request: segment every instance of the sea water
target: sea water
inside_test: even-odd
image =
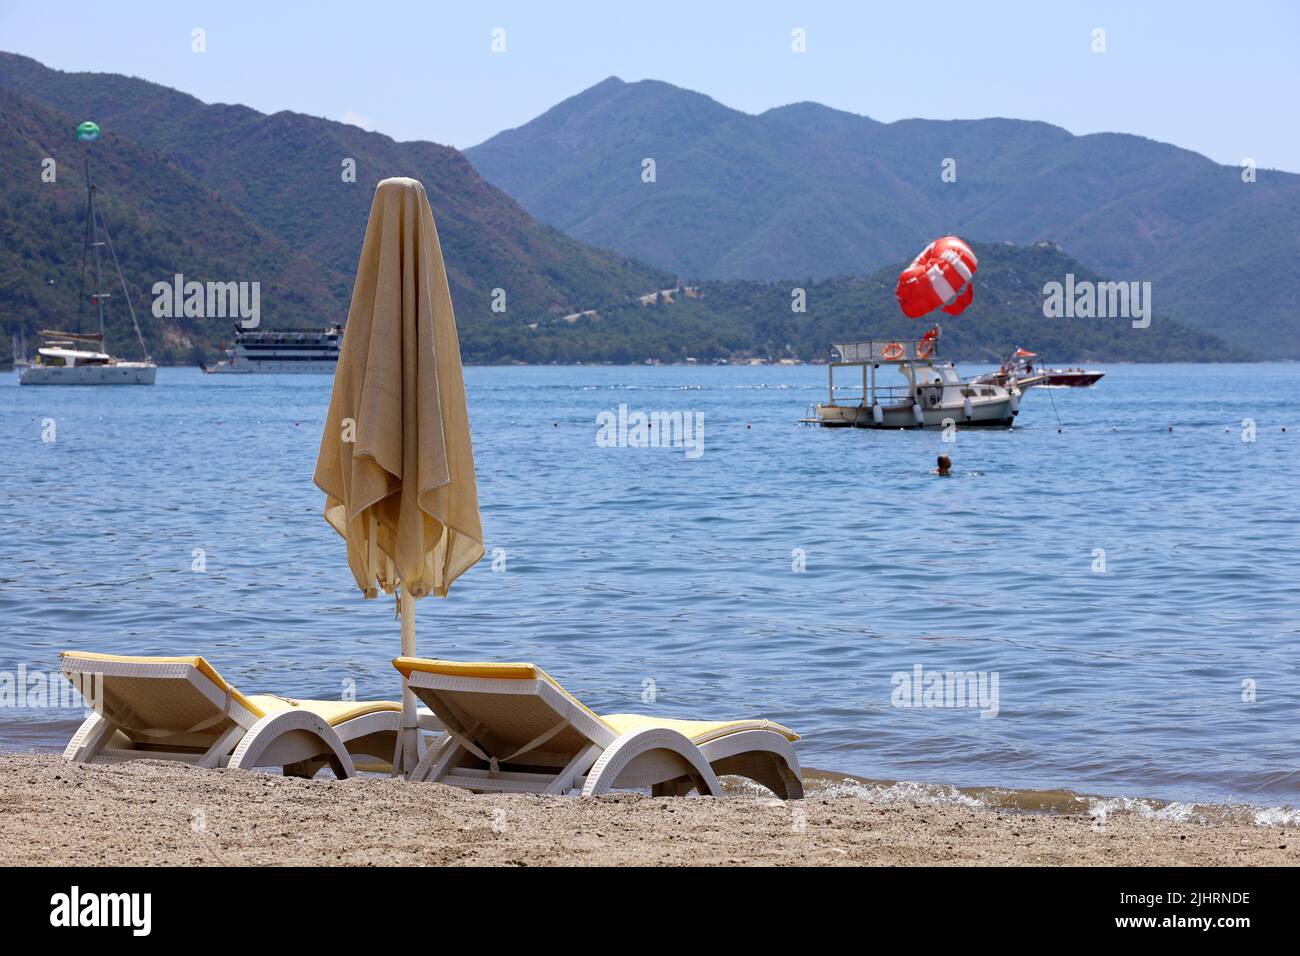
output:
[[[466,375],[487,555],[441,599],[418,603],[418,649],[429,657],[535,661],[595,710],[697,718],[768,717],[798,730],[803,765],[874,781],[916,781],[903,795],[1040,791],[1284,808],[1300,800],[1300,364],[1113,366],[1094,389],[1030,389],[1014,429],[888,432],[818,429],[797,423],[826,394],[825,367],[468,367]],[[137,654],[204,654],[241,690],[307,697],[398,697],[399,628],[392,598],[362,599],[311,479],[332,379],[327,376],[207,376],[190,369],[160,369],[155,387],[19,388],[14,374],[0,375],[0,691],[11,690],[0,709],[0,748],[60,750],[82,714],[48,689],[63,648]],[[598,441],[602,418],[637,415],[695,422],[698,455],[670,441]],[[954,460],[951,478],[931,474],[939,453]]]

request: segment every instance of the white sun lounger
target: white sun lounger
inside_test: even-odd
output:
[[[310,777],[328,764],[340,779],[355,775],[354,756],[365,755],[384,761],[392,760],[400,721],[400,703],[298,700],[270,695],[245,695],[226,682],[203,657],[136,657],[64,651],[60,669],[96,710],[78,729],[64,751],[65,760],[87,763],[97,757],[178,760],[209,768],[279,767],[287,775]]]
[[[626,714],[598,716],[565,691],[541,669],[526,663],[463,663],[400,656],[393,662],[411,688],[448,730],[446,740],[427,751],[409,779],[434,781],[476,791],[600,794],[616,788],[650,788],[654,795],[681,795],[696,789],[702,795],[720,795],[719,774],[749,777],[787,800],[803,797],[801,772],[792,744],[799,736],[779,724],[764,720],[718,722],[665,719]]]

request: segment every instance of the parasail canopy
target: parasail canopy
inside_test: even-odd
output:
[[[100,127],[92,121],[85,121],[78,125],[76,132],[78,141],[85,142],[95,141],[100,138],[101,132]]]
[[[902,311],[910,318],[918,318],[938,308],[950,315],[960,315],[973,300],[973,277],[978,265],[977,259],[967,244],[956,236],[945,236],[929,244],[899,276],[896,294]]]

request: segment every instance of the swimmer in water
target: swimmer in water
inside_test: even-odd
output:
[[[937,467],[934,473],[940,476],[950,476],[951,460],[947,455],[939,455],[937,461]]]

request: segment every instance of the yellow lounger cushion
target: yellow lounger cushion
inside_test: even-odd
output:
[[[300,709],[308,711],[320,717],[333,727],[353,718],[379,712],[401,712],[401,704],[389,701],[373,701],[369,702],[345,701],[305,700],[280,697],[273,695],[253,695],[248,698],[265,715],[273,714],[292,709]]]
[[[64,651],[60,657],[92,666],[82,666],[82,670],[93,671],[93,664],[99,662],[151,665],[181,664],[193,666],[223,693],[229,693],[232,699],[259,718],[294,708],[301,708],[312,712],[333,726],[355,717],[377,712],[401,710],[401,704],[389,701],[371,702],[302,700],[271,695],[254,695],[246,696],[225,681],[210,663],[200,656],[178,656],[174,657],[117,655],[86,652]]]
[[[398,657],[392,663],[407,678],[413,670],[447,676],[495,679],[542,679],[560,686],[540,668],[528,663],[488,662],[462,662],[412,657]]]
[[[617,734],[655,727],[662,727],[676,730],[697,744],[733,733],[748,730],[770,730],[781,734],[792,742],[800,739],[797,734],[780,724],[765,720],[722,721],[718,722],[651,717],[627,714],[604,716],[597,715],[566,691],[542,669],[529,663],[475,662],[461,662],[409,657],[400,657],[394,660],[394,666],[406,677],[416,671],[455,677],[498,679],[545,680],[579,707]]]
[[[779,733],[792,742],[800,739],[796,733],[776,722],[760,719],[715,722],[711,721],[663,718],[630,714],[615,714],[601,716],[606,725],[620,735],[644,729],[663,728],[677,731],[697,745],[734,733],[753,730],[768,730]]]

